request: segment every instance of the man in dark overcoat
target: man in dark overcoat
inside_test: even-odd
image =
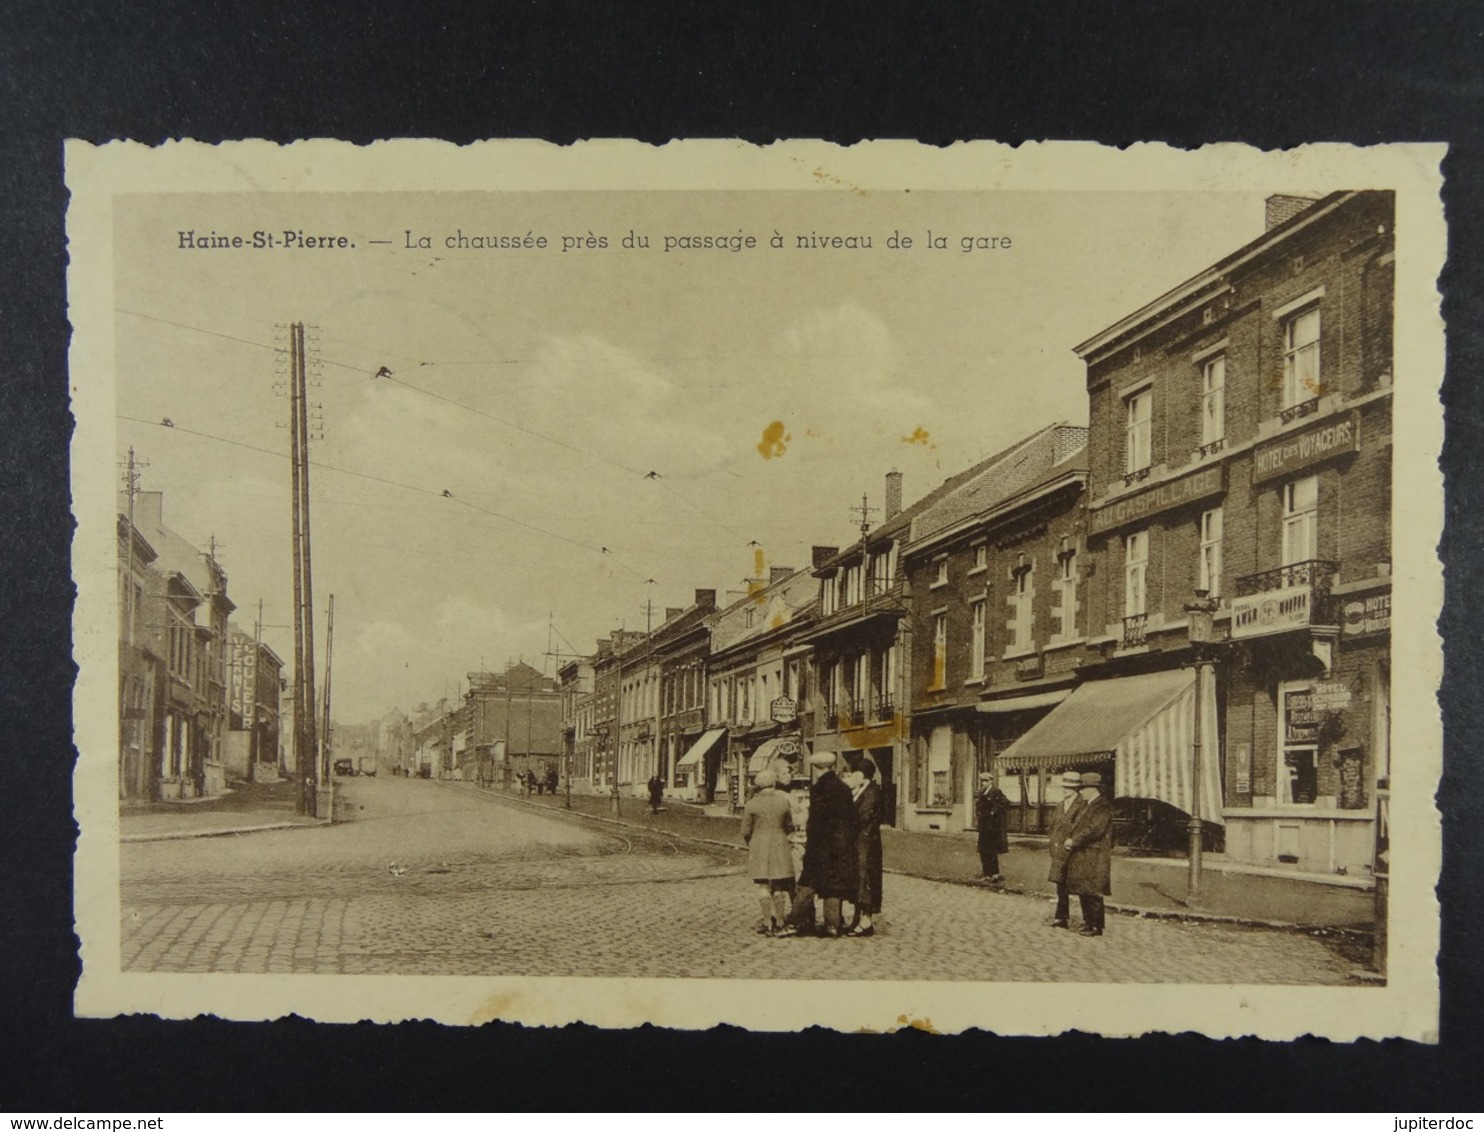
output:
[[[789,913],[792,927],[805,903],[812,907],[814,894],[822,897],[824,906],[824,935],[839,938],[842,929],[841,900],[856,898],[858,877],[856,853],[857,813],[851,791],[833,770],[837,758],[831,753],[817,753],[810,757],[810,765],[822,772],[809,788],[809,813],[803,862],[794,912]]]
[[[1078,933],[1087,936],[1102,936],[1104,927],[1104,897],[1111,894],[1112,804],[1101,792],[1102,776],[1095,772],[1082,774],[1080,790],[1084,803],[1074,819],[1068,836],[1063,843],[1068,852],[1066,867],[1066,886],[1069,893],[1078,895],[1084,924]]]
[[[999,855],[1008,851],[1007,815],[1010,805],[1009,798],[999,789],[991,772],[985,772],[979,776],[979,790],[975,800],[975,811],[977,834],[977,847],[981,862],[983,879],[993,883],[1002,882],[999,865]]]
[[[1083,804],[1080,794],[1081,774],[1074,770],[1063,772],[1061,779],[1063,797],[1052,816],[1048,838],[1050,854],[1050,867],[1048,879],[1056,885],[1056,903],[1051,925],[1055,928],[1067,928],[1069,924],[1069,895],[1066,883],[1066,865],[1068,853],[1065,843],[1070,834],[1073,823]]]
[[[883,858],[880,828],[883,806],[882,788],[875,780],[877,769],[873,760],[863,759],[840,776],[851,791],[857,814],[856,835],[857,890],[853,899],[856,904],[848,935],[867,937],[874,935],[873,916],[881,911],[882,903]]]

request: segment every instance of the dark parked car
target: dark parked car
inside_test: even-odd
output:
[[[356,772],[355,765],[352,759],[346,758],[335,759],[333,766],[333,773],[337,776],[354,776]]]

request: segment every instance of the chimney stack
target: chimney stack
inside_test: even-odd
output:
[[[811,548],[812,562],[813,568],[817,569],[836,556],[839,552],[839,548],[832,546],[822,546],[816,545]]]
[[[795,572],[792,567],[784,566],[771,566],[768,583],[771,586],[777,584],[791,576]]]
[[[899,470],[894,469],[886,474],[884,516],[884,521],[892,519],[902,510],[902,491],[903,475]]]
[[[694,592],[694,604],[703,608],[715,608],[716,604],[716,589],[696,589]]]
[[[1313,204],[1319,198],[1284,194],[1274,194],[1267,197],[1265,204],[1265,222],[1264,231],[1269,231],[1287,221]]]

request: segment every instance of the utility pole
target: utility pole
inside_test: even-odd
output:
[[[290,328],[290,393],[291,481],[293,524],[293,570],[295,650],[294,745],[295,774],[300,783],[299,812],[313,814],[316,808],[316,764],[318,760],[315,714],[312,573],[310,548],[307,394],[304,325],[296,322]]]
[[[131,446],[128,451],[126,478],[128,533],[130,542],[126,554],[128,583],[125,587],[125,602],[124,619],[127,642],[131,646],[135,644],[137,619],[137,603],[134,598],[133,563],[133,541],[135,537],[135,502],[139,489],[142,468],[149,466],[147,462],[136,458],[135,449]]]
[[[326,663],[323,698],[323,722],[322,733],[323,755],[321,762],[321,783],[327,789],[332,789],[331,764],[332,751],[331,746],[332,725],[331,720],[331,682],[333,641],[334,593],[329,595],[326,642]]]

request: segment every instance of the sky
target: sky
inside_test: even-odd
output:
[[[643,628],[705,587],[732,601],[758,566],[808,567],[811,544],[844,546],[857,537],[862,494],[879,523],[885,473],[900,469],[908,503],[980,458],[1053,421],[1086,422],[1085,370],[1073,347],[1262,233],[1263,194],[1247,192],[839,192],[141,194],[120,198],[115,211],[115,339],[117,450],[147,460],[140,487],[164,493],[165,524],[200,546],[215,535],[240,626],[250,632],[261,599],[266,642],[291,659],[291,527],[284,326],[305,322],[314,349],[311,502],[317,659],[323,668],[326,602],[335,594],[334,715],[349,724],[461,694],[465,673],[522,659],[546,671],[619,627]],[[348,248],[181,248],[181,233],[346,235]],[[446,246],[463,237],[546,236],[547,248],[492,250]],[[677,242],[750,236],[753,249],[684,248]],[[833,235],[872,247],[818,246]],[[563,238],[608,244],[563,248]],[[624,247],[629,232],[650,247]]]

